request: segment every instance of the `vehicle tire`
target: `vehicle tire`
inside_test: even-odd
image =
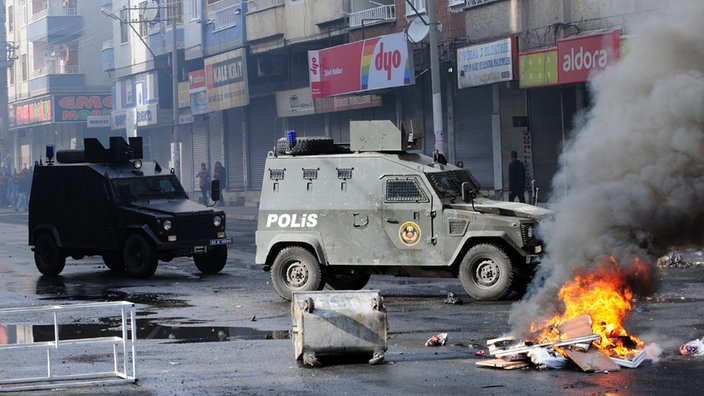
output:
[[[215,246],[213,250],[203,254],[198,254],[193,256],[194,263],[200,272],[207,274],[214,274],[220,272],[226,264],[228,251],[226,246],[223,245],[219,246]]]
[[[332,290],[360,290],[367,284],[371,276],[371,274],[365,271],[355,268],[345,267],[338,268],[334,267],[326,267],[325,272],[325,281],[328,288]]]
[[[36,267],[43,275],[52,276],[60,274],[64,270],[66,257],[61,252],[54,239],[50,234],[45,233],[38,236],[35,241],[34,248],[34,256]]]
[[[102,256],[104,263],[109,270],[116,272],[121,272],[125,270],[125,265],[123,257],[118,253],[109,253],[111,254],[106,254]]]
[[[312,253],[308,250],[299,246],[291,246],[283,249],[279,252],[274,261],[271,270],[271,277],[273,286],[277,293],[283,298],[290,301],[292,297],[292,293],[298,291],[312,291],[321,290],[324,286],[323,278],[320,264]]]
[[[512,287],[517,274],[515,269],[508,256],[502,249],[495,245],[491,244],[480,244],[473,247],[468,251],[460,265],[459,272],[459,276],[464,289],[473,298],[479,300],[499,300],[504,298],[512,291]]]
[[[290,148],[287,143],[287,139],[284,137],[277,140],[276,150],[278,154],[298,155],[323,154],[332,152],[335,148],[333,138],[318,136],[316,137],[298,137],[294,146]]]
[[[125,243],[123,255],[124,264],[127,271],[131,276],[139,278],[147,278],[152,276],[155,272],[157,267],[158,261],[153,248],[145,238],[137,234],[130,235]]]

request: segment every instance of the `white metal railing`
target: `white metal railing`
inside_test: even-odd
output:
[[[67,65],[55,64],[51,64],[39,68],[32,71],[32,78],[41,77],[46,75],[55,74],[81,74],[81,69],[79,65]]]
[[[0,345],[0,361],[13,363],[4,365],[0,377],[0,392],[46,389],[53,389],[59,387],[84,386],[120,382],[136,382],[136,337],[135,304],[127,301],[88,303],[65,305],[39,306],[0,309],[0,324],[12,323],[17,328],[15,340],[7,340],[14,342]],[[101,317],[119,316],[120,320],[119,336],[107,336],[84,338],[61,338],[60,326],[75,324],[90,315]],[[100,356],[99,350],[92,347],[112,345],[112,361],[106,361],[102,367],[99,362],[93,362],[88,367],[99,368],[112,366],[112,371],[101,371],[91,372],[74,357],[81,355]],[[31,359],[33,350],[45,350],[46,362],[46,376],[26,376],[39,367]],[[32,327],[41,324],[49,324],[53,326],[53,339],[46,341],[35,341]],[[62,352],[73,357],[68,360]],[[77,371],[72,373],[71,368]]]
[[[49,7],[31,15],[31,21],[33,22],[39,20],[48,16],[77,16],[81,14],[78,8],[64,7]]]
[[[386,5],[351,13],[349,16],[349,28],[356,28],[381,23],[392,21],[395,21],[396,17],[396,12],[395,5]]]

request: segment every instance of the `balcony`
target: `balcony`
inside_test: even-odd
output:
[[[107,40],[103,42],[100,52],[102,60],[102,71],[109,71],[114,70],[115,66],[114,53],[114,45],[113,40]]]
[[[396,20],[396,12],[395,5],[386,5],[372,8],[352,13],[349,16],[349,27],[352,29],[383,23],[392,22]]]
[[[41,10],[31,15],[31,19],[28,28],[28,39],[31,41],[45,40],[51,43],[56,43],[80,37],[81,31],[83,27],[79,9],[59,6],[52,6]]]
[[[247,36],[248,41],[252,41],[261,40],[269,38],[282,38],[284,34],[285,20],[285,13],[284,0],[270,0],[266,1],[259,1],[250,3],[246,16]]]
[[[222,0],[218,2],[210,4],[207,7],[208,23],[212,23],[214,32],[237,26],[242,17],[242,0]]]

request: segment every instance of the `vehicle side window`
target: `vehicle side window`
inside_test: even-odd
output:
[[[423,191],[415,178],[396,178],[392,179],[387,179],[385,187],[385,198],[386,202],[427,202],[428,198],[424,191]]]

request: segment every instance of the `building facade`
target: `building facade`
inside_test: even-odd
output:
[[[341,143],[348,143],[350,120],[388,119],[397,124],[413,121],[424,130],[423,150],[427,155],[439,147],[451,163],[460,162],[473,172],[485,192],[502,199],[508,183],[507,166],[510,151],[518,150],[529,171],[531,197],[543,201],[551,192],[562,146],[590,107],[589,77],[622,57],[635,23],[668,7],[668,1],[546,0],[351,0],[119,0],[81,1],[80,14],[74,1],[8,0],[8,39],[21,44],[8,83],[14,153],[19,163],[40,157],[44,141],[55,135],[58,146],[77,145],[80,136],[118,134],[144,137],[145,155],[175,169],[188,191],[196,192],[195,172],[203,162],[211,169],[220,161],[227,170],[227,201],[254,204],[261,188],[265,157],[285,131],[294,131],[300,136],[329,136]],[[52,98],[51,109],[79,119],[96,96],[112,105],[107,128],[90,128],[72,119],[59,119],[48,115],[43,97]],[[91,18],[88,27],[59,29],[50,13],[65,12],[75,5],[74,19]],[[320,81],[317,60],[324,55],[334,65]],[[386,72],[390,83],[374,85],[372,73]],[[95,69],[95,76],[72,73],[78,63],[82,72]],[[374,50],[356,57],[349,55],[365,46]],[[85,98],[65,98],[79,87]],[[93,40],[80,39],[87,34],[102,39],[96,48]],[[403,74],[399,83],[391,82],[392,72]],[[434,131],[440,105],[441,131]],[[334,88],[352,82],[360,84],[351,88]],[[392,52],[384,59],[382,45]],[[81,59],[98,59],[103,61],[81,63]],[[88,107],[97,116],[100,109]]]
[[[46,144],[53,144],[58,147],[75,148],[81,144],[84,137],[105,135],[110,127],[104,122],[110,113],[112,106],[109,76],[104,73],[95,58],[101,44],[110,34],[102,25],[94,22],[94,16],[99,13],[100,3],[86,0],[5,0],[5,15],[6,39],[13,49],[13,56],[7,68],[8,110],[8,131],[3,131],[4,142],[8,149],[4,161],[16,170],[27,167],[44,158]],[[89,126],[89,120],[97,123]]]

